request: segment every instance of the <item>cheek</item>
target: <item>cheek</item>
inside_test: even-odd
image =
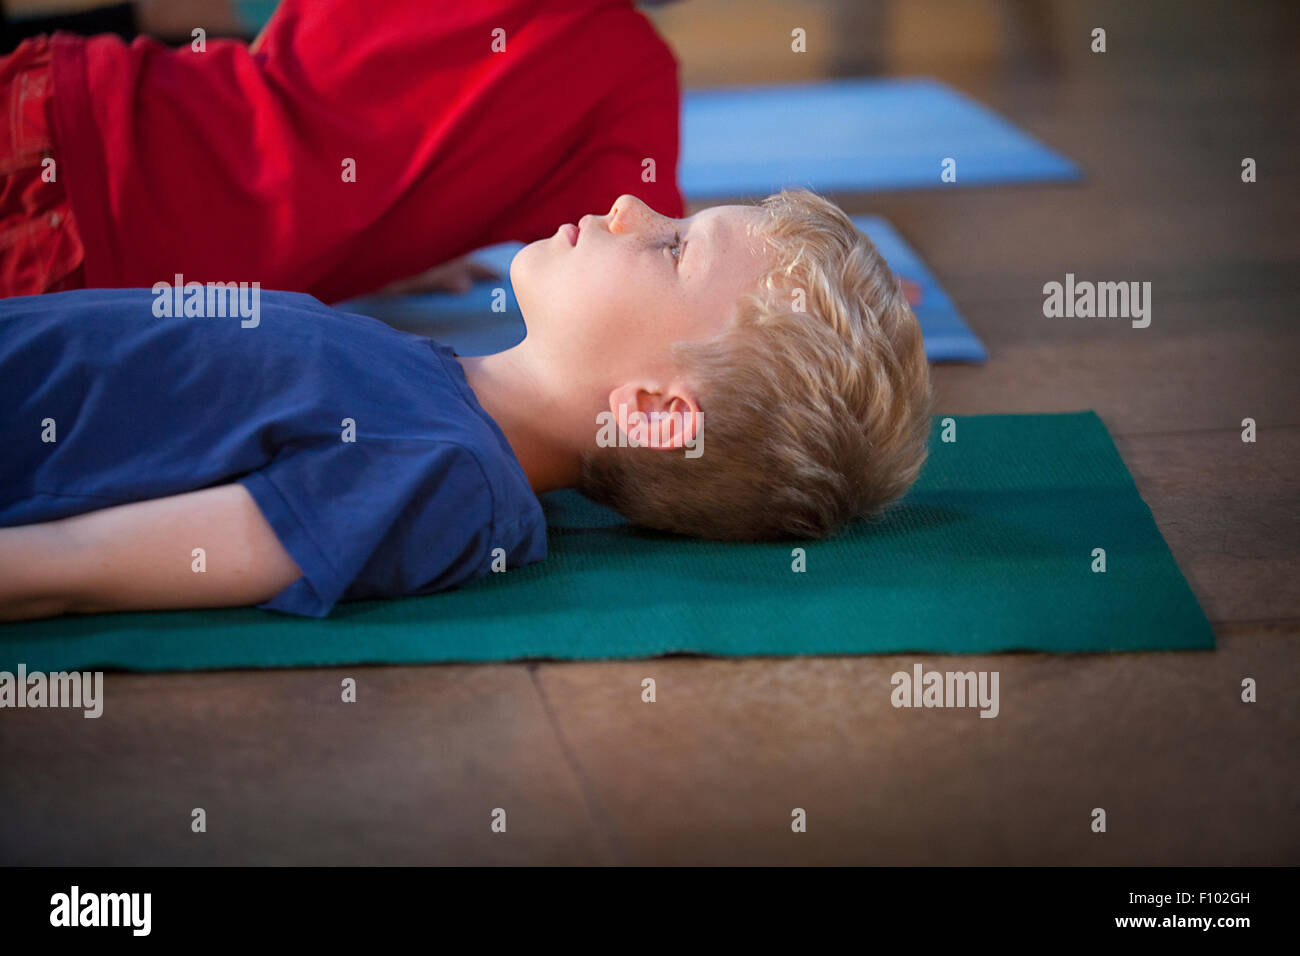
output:
[[[643,349],[658,335],[676,333],[680,324],[679,302],[674,301],[653,271],[656,264],[637,255],[635,251],[607,247],[575,250],[543,239],[524,247],[511,262],[510,278],[526,321],[535,327],[547,326],[551,338],[564,341],[569,352],[597,356],[622,348]]]
[[[582,292],[575,300],[582,305],[583,317],[579,320],[593,340],[607,341],[615,337],[631,344],[644,341],[647,334],[656,327],[655,316],[663,309],[662,290],[649,282],[640,263],[625,261],[605,264],[600,273],[586,272],[577,279]]]

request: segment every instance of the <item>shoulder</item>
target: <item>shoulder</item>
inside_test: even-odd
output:
[[[431,438],[445,447],[449,459],[455,459],[461,472],[479,475],[484,491],[489,495],[492,512],[501,520],[540,519],[542,514],[540,505],[532,491],[527,476],[500,427],[478,401],[453,350],[431,339],[423,339],[423,343],[430,349],[441,372],[441,385],[455,398],[456,414],[443,416],[443,431]]]

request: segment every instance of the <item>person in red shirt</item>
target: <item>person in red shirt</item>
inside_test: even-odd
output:
[[[306,292],[328,303],[367,293],[491,243],[534,240],[629,193],[670,218],[685,213],[676,178],[679,113],[678,62],[648,20],[626,0],[324,0],[285,0],[253,45],[215,38],[172,50],[146,37],[128,44],[114,36],[36,38],[0,60],[0,239],[0,295],[22,295],[79,287],[138,287],[165,281],[261,282],[261,287]]]

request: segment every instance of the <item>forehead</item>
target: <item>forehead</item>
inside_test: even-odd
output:
[[[700,254],[692,262],[691,249],[686,252],[684,282],[680,289],[713,332],[733,319],[742,297],[747,293],[757,291],[763,277],[771,267],[768,250],[755,227],[766,220],[768,214],[764,208],[748,205],[729,205],[708,208],[693,215],[685,234]]]
[[[757,206],[736,204],[714,206],[699,211],[691,218],[702,227],[707,227],[708,232],[720,239],[724,239],[730,244],[757,245],[750,241],[753,233],[766,217],[766,211]]]
[[[701,210],[693,215],[688,236],[697,242],[699,249],[709,261],[710,268],[740,268],[748,272],[767,265],[768,251],[758,228],[767,218],[767,211],[754,205],[722,205]]]

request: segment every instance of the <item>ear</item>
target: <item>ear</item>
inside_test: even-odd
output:
[[[618,424],[619,432],[626,437],[627,444],[633,447],[652,447],[664,449],[695,448],[703,429],[703,414],[692,391],[681,382],[665,387],[655,382],[630,382],[612,389],[609,396],[609,409]]]

